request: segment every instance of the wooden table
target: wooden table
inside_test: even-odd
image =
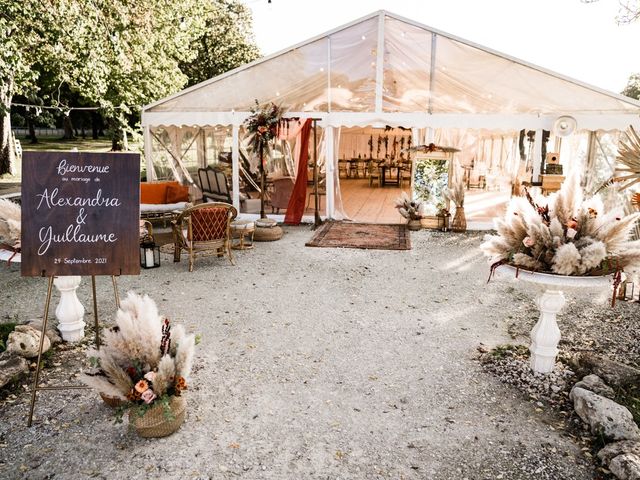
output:
[[[381,165],[380,167],[382,172],[381,179],[381,186],[391,185],[395,186],[399,186],[400,182],[399,173],[400,175],[400,166]],[[386,171],[389,170],[390,174],[392,173],[395,168],[396,174],[394,181],[391,174],[390,177],[387,181],[386,175]]]

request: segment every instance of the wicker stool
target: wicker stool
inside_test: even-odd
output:
[[[253,238],[254,241],[274,241],[278,240],[282,237],[284,233],[281,227],[278,226],[276,221],[271,219],[265,218],[267,219],[259,219],[254,222],[256,226],[255,231]]]
[[[254,235],[256,228],[255,223],[250,220],[238,220],[231,222],[230,226],[231,232],[231,238],[239,240],[233,244],[231,248],[238,250],[245,250],[253,248]]]

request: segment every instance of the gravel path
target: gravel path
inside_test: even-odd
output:
[[[554,428],[558,419],[526,402],[522,395],[482,369],[477,359],[477,347],[508,342],[509,311],[518,309],[512,286],[498,281],[486,284],[488,268],[478,249],[482,236],[421,231],[412,234],[413,250],[406,252],[311,248],[303,247],[311,233],[308,227],[288,228],[282,241],[259,244],[253,251],[239,252],[235,268],[225,259],[197,259],[194,273],[188,273],[186,262],[174,264],[164,255],[162,268],[119,280],[122,292],[131,289],[157,299],[161,313],[203,335],[188,397],[188,417],[181,430],[166,439],[145,440],[112,421],[112,413],[93,392],[41,393],[36,408],[36,425],[27,430],[28,394],[23,391],[0,402],[0,478],[53,478],[376,479],[597,479],[592,465],[569,436]],[[15,267],[0,274],[2,321],[15,318],[21,321],[40,316],[46,287],[44,279],[21,278]],[[80,366],[81,347],[68,354],[57,352],[45,377],[72,377]],[[114,311],[109,279],[98,278],[98,295],[104,320]],[[79,297],[90,313],[90,283],[84,278]]]

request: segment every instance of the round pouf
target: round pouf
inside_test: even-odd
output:
[[[244,250],[253,248],[253,242],[256,225],[254,221],[248,220],[237,220],[230,223],[231,237],[234,239],[238,239],[238,241],[232,245],[232,249]]]
[[[259,219],[255,221],[256,228],[255,229],[254,238],[253,236],[254,241],[274,241],[278,240],[282,237],[284,233],[281,227],[278,226],[276,221],[271,219],[266,218],[264,219]]]

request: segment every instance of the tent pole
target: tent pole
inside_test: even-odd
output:
[[[542,156],[543,130],[538,128],[535,132],[534,146],[533,153],[532,164],[533,168],[532,185],[541,185],[541,181],[540,177],[542,164]]]
[[[150,126],[146,125],[144,128],[144,153],[146,169],[146,178],[147,182],[154,181],[156,178],[153,165],[153,152],[152,137],[151,133]]]
[[[314,214],[314,229],[321,225],[322,222],[320,217],[319,208],[318,173],[317,142],[317,119],[313,119],[313,140],[314,168],[313,172],[314,190],[314,205],[315,209]]]
[[[235,124],[232,127],[232,199],[234,207],[240,212],[239,189],[239,126]]]
[[[260,150],[260,187],[261,193],[260,200],[261,198],[260,213],[260,218],[262,219],[266,218],[264,209],[265,197],[265,175],[266,177],[263,161],[264,155],[263,148],[261,145]]]

